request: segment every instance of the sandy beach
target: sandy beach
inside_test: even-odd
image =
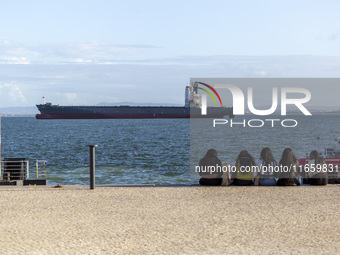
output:
[[[104,187],[89,190],[89,186],[67,186],[60,188],[32,186],[20,187],[0,187],[1,221],[0,225],[2,246],[1,254],[184,254],[275,254],[279,253],[294,254],[336,254],[340,249],[340,185],[329,185],[325,187],[153,187]]]

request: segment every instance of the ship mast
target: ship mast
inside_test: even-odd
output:
[[[43,98],[43,104],[45,105],[46,104],[45,97],[46,96],[41,97]]]

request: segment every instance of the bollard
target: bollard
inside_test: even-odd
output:
[[[90,189],[94,189],[95,187],[95,147],[99,146],[97,145],[88,145],[89,149],[90,157]]]

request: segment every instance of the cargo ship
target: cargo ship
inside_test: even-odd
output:
[[[36,105],[41,114],[36,114],[36,119],[140,119],[163,118],[221,118],[225,116],[233,117],[233,112],[232,107],[227,107],[223,106],[221,101],[221,107],[206,107],[206,115],[201,114],[202,103],[201,102],[201,95],[198,93],[199,85],[206,86],[214,91],[212,87],[207,84],[198,82],[192,82],[186,87],[185,94],[185,106],[131,106],[127,105],[113,106],[66,106],[54,105],[51,103],[46,103],[44,97],[44,103]],[[201,90],[207,91],[205,88]]]

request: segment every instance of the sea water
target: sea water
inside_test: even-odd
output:
[[[50,184],[89,184],[89,150],[87,145],[97,144],[96,153],[96,184],[190,184],[197,183],[197,179],[190,175],[190,127],[191,123],[189,119],[143,119],[121,120],[117,119],[101,120],[37,120],[31,117],[2,117],[2,158],[25,158],[30,161],[32,172],[36,160],[46,160],[46,166],[47,178]],[[222,134],[223,138],[216,146],[221,160],[229,163],[235,160],[240,150],[246,149],[257,159],[263,146],[271,147],[276,160],[279,160],[284,147],[292,147],[297,157],[303,157],[313,149],[319,149],[336,146],[335,138],[340,138],[340,114],[324,114],[320,115],[314,115],[310,118],[303,116],[294,116],[299,123],[297,127],[288,129],[279,128],[275,130],[268,127],[254,129],[240,127],[233,129],[225,127]],[[205,155],[203,151],[196,156],[197,160]],[[206,125],[212,125],[212,119],[206,119]]]
[[[2,118],[2,158],[25,158],[30,161],[32,172],[36,160],[46,160],[46,173],[50,184],[89,184],[89,149],[87,145],[94,144],[98,145],[95,152],[96,156],[96,183],[101,184],[186,184],[191,183],[188,170],[189,162],[189,146],[190,142],[189,119],[163,119],[121,120],[117,119],[99,120],[39,120],[29,117]]]

